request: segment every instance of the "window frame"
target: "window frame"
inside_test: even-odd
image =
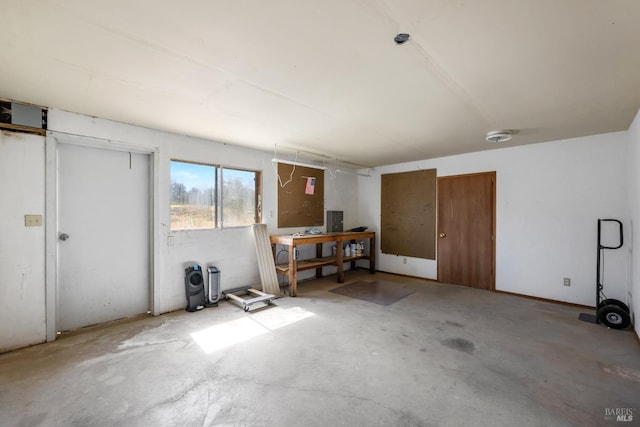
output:
[[[261,170],[250,169],[241,167],[231,166],[225,166],[221,164],[187,160],[180,158],[170,158],[169,166],[170,184],[169,210],[171,211],[171,187],[174,181],[171,176],[171,166],[173,162],[205,166],[214,168],[213,197],[213,227],[205,228],[173,228],[170,218],[169,225],[170,232],[193,231],[207,231],[219,229],[228,229],[248,227],[252,225],[261,223],[262,219],[262,178],[263,174]],[[255,211],[253,224],[226,226],[224,224],[223,211],[224,169],[252,173],[254,174],[254,196],[253,200]]]
[[[230,166],[219,166],[220,183],[219,190],[219,202],[216,207],[220,209],[219,218],[219,228],[224,229],[229,229],[247,227],[252,225],[261,223],[262,219],[261,192],[262,194],[262,171]],[[254,208],[255,206],[254,222],[248,225],[226,226],[224,224],[224,214],[223,210],[224,198],[223,194],[224,188],[224,169],[237,171],[254,173]]]

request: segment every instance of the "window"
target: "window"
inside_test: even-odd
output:
[[[222,224],[227,227],[243,226],[252,224],[257,222],[257,212],[258,204],[256,188],[256,172],[234,169],[222,169],[222,186],[223,190],[222,199]]]
[[[215,200],[217,183],[218,167],[211,165],[175,161],[171,161],[171,229],[208,229],[215,228],[216,222]]]
[[[231,168],[199,163],[172,160],[170,172],[171,176],[171,230],[200,229],[211,229],[221,227],[234,227],[247,226],[261,221],[260,208],[260,172]]]

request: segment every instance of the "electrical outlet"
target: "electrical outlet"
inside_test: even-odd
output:
[[[35,215],[25,214],[24,217],[25,223],[25,227],[41,227],[42,225],[42,215]]]
[[[407,264],[407,258],[403,258],[403,264]]]
[[[563,280],[563,285],[566,286],[571,286],[571,279],[566,277]]]

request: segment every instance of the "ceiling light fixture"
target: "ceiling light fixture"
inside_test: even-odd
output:
[[[510,130],[500,130],[498,131],[492,131],[488,133],[487,134],[485,139],[487,142],[491,142],[498,143],[507,141],[511,139],[512,137],[512,131]]]
[[[308,163],[292,160],[283,159],[277,158],[273,158],[272,161],[274,163],[281,163],[299,166],[313,168],[318,169],[325,170],[328,169],[324,166]]]
[[[394,42],[395,40],[396,44],[402,44],[404,43],[410,39],[410,35],[405,33],[398,33],[394,38]]]

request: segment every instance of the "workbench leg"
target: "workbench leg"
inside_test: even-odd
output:
[[[344,264],[343,251],[342,242],[338,240],[337,245],[336,251],[337,261],[337,273],[338,283],[344,283]]]
[[[289,294],[291,297],[295,297],[297,293],[297,262],[295,258],[295,246],[290,246],[289,249]]]
[[[322,258],[323,254],[322,255],[323,248],[323,244],[321,243],[317,243],[316,246],[316,258]],[[318,267],[317,269],[316,267],[316,278],[320,278],[323,277],[323,272],[322,267]]]
[[[369,256],[369,273],[371,274],[375,274],[375,255],[376,251],[375,244],[375,237],[371,237],[370,239]]]

